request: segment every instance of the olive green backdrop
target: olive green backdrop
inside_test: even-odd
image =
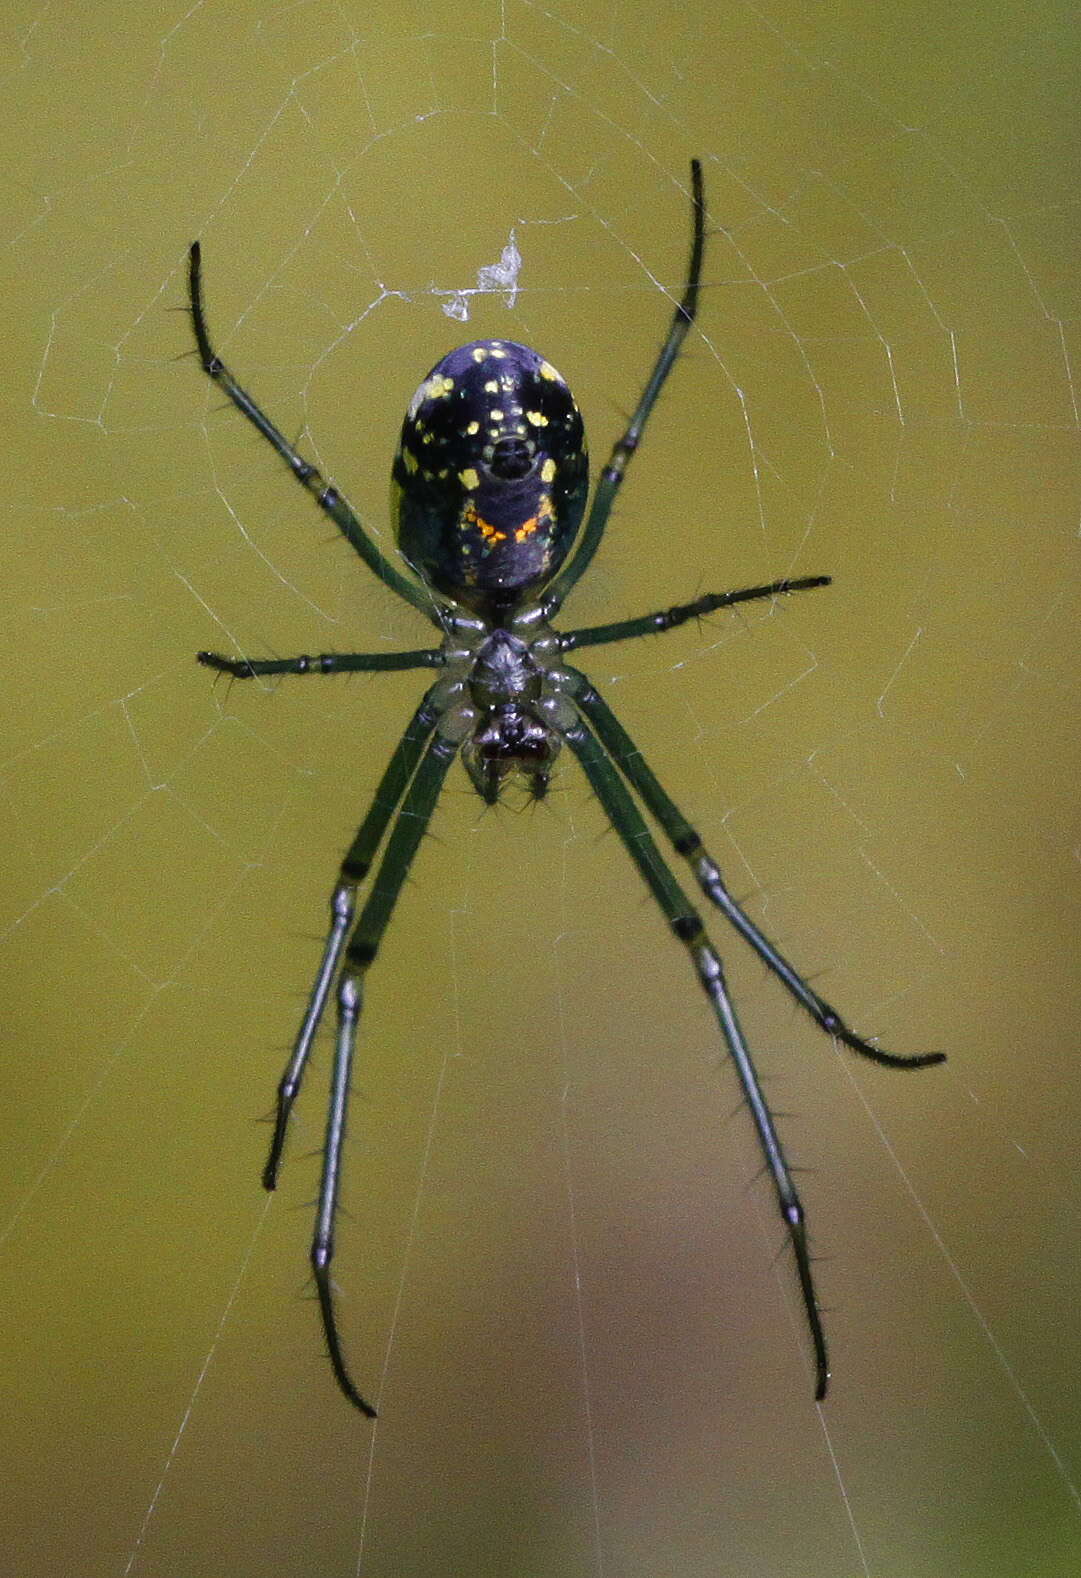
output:
[[[22,1578],[247,1575],[516,1578],[1067,1578],[1081,1562],[1078,1207],[1079,519],[1076,17],[1066,6],[545,4],[102,4],[10,11],[3,106],[6,507],[3,529],[2,1186],[4,1567]],[[259,1189],[271,1097],[316,959],[333,873],[424,679],[413,674],[229,686],[194,665],[202,646],[261,655],[423,643],[423,622],[377,585],[187,355],[184,253],[201,236],[210,328],[240,377],[384,534],[390,460],[405,402],[428,367],[457,341],[500,333],[538,346],[574,387],[599,458],[634,402],[684,276],[690,155],[703,159],[711,227],[701,314],[569,622],[591,623],[784,574],[833,573],[834,587],[584,659],[759,920],[858,1028],[898,1051],[948,1050],[946,1067],[910,1075],[864,1066],[817,1032],[721,922],[711,923],[806,1197],[831,1345],[834,1386],[817,1409],[790,1263],[748,1122],[694,977],[570,762],[543,807],[485,813],[456,768],[370,981],[354,1095],[337,1269],[347,1352],[382,1416],[369,1427],[334,1389],[305,1273],[329,1060],[323,1044],[299,1105],[279,1193]],[[468,294],[514,234],[518,291]]]

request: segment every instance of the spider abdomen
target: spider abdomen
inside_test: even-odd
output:
[[[530,348],[511,341],[476,341],[456,349],[437,363],[417,389],[408,408],[392,470],[392,508],[400,550],[419,575],[435,589],[481,612],[512,605],[555,574],[567,556],[582,518],[588,490],[588,461],[582,420],[569,388],[556,369]]]

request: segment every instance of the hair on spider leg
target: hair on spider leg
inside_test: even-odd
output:
[[[781,1235],[781,1240],[770,1261],[770,1269],[774,1270],[788,1252],[794,1247],[791,1229],[786,1226]],[[813,1264],[832,1264],[836,1259],[836,1255],[811,1252],[809,1234],[806,1249],[808,1261]],[[816,1308],[820,1314],[825,1312],[829,1307],[822,1304],[816,1300]]]
[[[550,815],[553,811],[552,801],[554,796],[565,792],[561,786],[553,790],[551,780],[543,791],[538,793],[524,787],[516,794],[501,793],[498,799],[491,801],[483,801],[477,810],[473,826],[478,826],[490,816],[499,817],[513,816],[517,818],[536,814],[538,807],[545,808]]]
[[[343,1351],[331,1271],[352,1076],[365,983],[435,810],[456,756],[485,809],[497,804],[511,779],[538,789],[559,749],[577,761],[604,820],[642,879],[646,895],[690,966],[717,1024],[718,1043],[733,1063],[793,1256],[804,1321],[814,1352],[816,1400],[824,1395],[830,1374],[813,1277],[804,1210],[717,951],[676,873],[685,861],[695,885],[822,1030],[869,1059],[897,1067],[928,1066],[942,1054],[895,1056],[861,1040],[813,989],[728,892],[719,868],[599,691],[563,658],[569,651],[663,632],[726,606],[828,584],[825,574],[721,593],[601,625],[560,630],[552,623],[596,557],[650,416],[697,315],[707,229],[701,161],[691,160],[690,245],[685,286],[636,405],[591,485],[583,420],[563,376],[531,347],[501,338],[458,346],[430,369],[407,407],[392,467],[393,515],[398,557],[393,563],[342,495],[264,413],[213,348],[203,308],[200,245],[189,248],[189,293],[192,324],[201,368],[268,444],[381,585],[435,627],[439,646],[413,650],[260,660],[200,653],[200,662],[233,678],[433,669],[382,774],[331,888],[323,950],[279,1091],[263,1183],[274,1187],[314,1041],[332,995],[337,1013],[316,1217],[309,1254],[332,1373],[343,1395],[369,1418],[376,1412],[354,1386]]]
[[[168,358],[169,363],[177,363],[189,360],[198,357],[198,351],[194,347],[187,350],[178,352]],[[185,310],[187,309],[171,308],[166,310],[175,311]],[[226,409],[228,405],[223,405],[214,409]]]

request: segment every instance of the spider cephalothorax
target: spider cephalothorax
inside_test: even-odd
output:
[[[487,631],[482,628],[476,631],[480,643],[468,654],[465,687],[473,713],[469,733],[462,745],[462,758],[473,784],[487,803],[495,803],[506,780],[520,774],[534,799],[544,795],[561,739],[552,724],[567,714],[560,693],[566,671],[550,660],[551,632],[544,627],[535,653],[528,638],[500,626]]]
[[[727,891],[717,866],[598,691],[562,657],[571,650],[666,631],[726,606],[828,584],[828,575],[778,580],[599,626],[560,632],[551,622],[593,558],[651,409],[696,313],[705,233],[701,168],[691,162],[693,227],[688,282],[636,410],[598,479],[584,528],[568,560],[587,502],[588,472],[581,417],[564,381],[536,352],[508,340],[477,341],[444,356],[418,388],[408,409],[392,474],[399,547],[416,580],[387,560],[341,494],[294,448],[235,380],[210,345],[201,303],[199,244],[191,246],[190,287],[194,330],[202,367],[277,451],[373,573],[441,631],[440,646],[395,653],[340,653],[257,660],[199,652],[201,663],[235,677],[430,668],[439,671],[406,727],[340,868],[323,955],[288,1065],[279,1084],[274,1133],[262,1181],[274,1189],[291,1112],[329,994],[336,989],[338,1029],[311,1262],[333,1371],[345,1396],[369,1416],[376,1411],[355,1387],[344,1360],[330,1277],[345,1121],[363,978],[378,949],[451,763],[459,751],[478,794],[493,803],[508,777],[520,773],[534,797],[544,793],[557,749],[567,744],[675,937],[687,950],[739,1078],[790,1242],[814,1354],[816,1397],[824,1396],[828,1377],[826,1347],[812,1276],[803,1210],[715,951],[698,915],[666,862],[638,806],[644,807],[699,886],[819,1026],[863,1056],[893,1067],[918,1067],[942,1061],[942,1053],[897,1057],[856,1035],[796,971]],[[357,890],[382,848],[381,868],[354,923]]]

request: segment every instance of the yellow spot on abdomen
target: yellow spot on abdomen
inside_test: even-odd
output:
[[[454,390],[454,380],[448,376],[442,374],[432,375],[424,387],[426,398],[432,400],[442,400]]]

